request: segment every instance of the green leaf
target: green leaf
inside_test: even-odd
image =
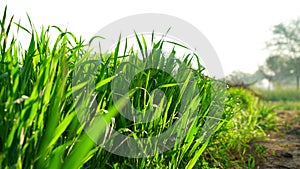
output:
[[[116,76],[111,76],[113,77],[110,77],[100,81],[100,82],[96,84],[95,89],[98,89],[104,85],[112,81]]]
[[[135,36],[138,43],[138,45],[140,49],[141,53],[143,57],[144,58],[145,58],[144,51],[143,47],[142,46],[141,42],[136,32],[134,31]]]
[[[171,87],[178,86],[178,83],[171,83],[169,84],[165,84],[158,87],[160,88],[166,88]]]
[[[48,147],[50,147],[56,143],[56,142],[66,129],[72,121],[76,114],[77,113],[73,112],[71,113],[64,118],[63,120],[55,130],[54,135],[54,136],[51,141],[48,145]]]
[[[186,167],[186,169],[193,169],[193,168],[198,160],[199,160],[200,155],[203,153],[207,146],[209,142],[209,139],[208,139],[195,154],[193,158],[189,161]]]

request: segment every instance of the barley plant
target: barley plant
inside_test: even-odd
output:
[[[251,139],[263,131],[259,120],[263,117],[257,98],[243,91],[228,91],[216,88],[226,83],[204,75],[198,56],[194,54],[185,55],[180,59],[176,59],[176,47],[188,48],[180,44],[162,39],[154,41],[155,34],[153,31],[151,44],[147,44],[143,35],[135,34],[135,39],[138,44],[138,51],[126,43],[124,51],[120,51],[121,37],[114,50],[101,53],[95,53],[88,48],[89,43],[67,31],[55,26],[43,27],[38,31],[28,16],[29,27],[22,26],[21,22],[15,22],[13,18],[8,16],[6,7],[1,22],[0,48],[0,168],[167,168],[199,168],[226,167],[234,165],[229,161],[223,161],[221,157],[228,156],[235,151],[243,151]],[[91,126],[99,115],[118,132],[133,138],[144,138],[161,134],[174,124],[184,114],[189,112],[180,112],[182,92],[190,93],[194,99],[186,106],[186,110],[193,110],[197,113],[189,123],[189,130],[185,131],[186,136],[181,140],[176,142],[175,146],[164,152],[140,158],[131,158],[119,156],[104,149],[96,144],[94,140],[85,132],[87,126]],[[155,100],[151,100],[157,88],[165,94],[161,102],[156,102],[157,107],[154,112],[159,114],[159,118],[147,123],[141,123],[126,119],[116,107],[123,104],[122,97],[118,98],[119,102],[114,101],[112,88],[114,79],[123,77],[124,83],[128,83],[131,107],[142,112],[151,109]],[[147,64],[155,65],[157,69],[145,69],[137,73],[131,82],[127,82],[121,72],[131,71],[129,67],[122,63],[131,63],[136,66],[143,65],[139,54],[148,59]],[[23,45],[18,38],[18,32],[25,32],[30,38],[28,47]],[[96,131],[98,137],[102,137],[106,131],[105,125],[100,124],[95,128],[89,128]],[[197,94],[185,90],[185,86],[191,78],[197,83],[193,89]],[[208,113],[213,110],[219,115],[207,129],[206,122],[212,118]],[[167,53],[160,52],[166,43],[174,45],[173,49]],[[182,79],[176,80],[169,74],[158,69],[169,69]],[[188,73],[181,67],[183,63],[193,70]],[[191,66],[193,57],[198,61],[197,69]],[[237,98],[250,98],[251,101],[237,102]],[[203,132],[205,128],[213,135],[207,137]],[[146,112],[140,116],[150,118]],[[77,114],[88,110],[88,114]],[[132,151],[129,143],[127,151]],[[89,70],[93,70],[94,74],[89,74]],[[216,100],[226,104],[217,104]],[[93,89],[89,88],[90,84],[94,85]],[[97,102],[96,106],[88,106]],[[53,32],[59,35],[53,37]],[[91,82],[91,76],[95,77]],[[175,129],[173,133],[178,134]]]

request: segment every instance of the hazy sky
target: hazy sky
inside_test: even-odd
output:
[[[146,13],[161,13],[175,16],[185,20],[197,27],[208,39],[216,50],[223,67],[224,73],[228,74],[234,70],[239,70],[247,72],[252,72],[256,70],[258,64],[262,64],[268,53],[263,50],[266,41],[270,38],[272,26],[281,22],[294,19],[300,16],[300,1],[293,1],[289,0],[281,1],[253,0],[249,1],[233,0],[213,0],[202,2],[199,0],[188,1],[178,0],[153,0],[149,1],[135,0],[128,0],[124,1],[120,0],[103,1],[99,0],[93,1],[59,0],[23,0],[0,0],[0,10],[3,11],[5,5],[8,5],[9,13],[15,15],[16,19],[20,18],[25,23],[27,11],[36,27],[43,25],[55,25],[69,28],[67,29],[77,35],[83,35],[87,40],[104,26],[118,19],[135,14]]]

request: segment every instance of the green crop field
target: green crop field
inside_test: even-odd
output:
[[[141,61],[137,56],[138,52],[143,53],[147,57],[156,57],[154,50],[163,49],[165,42],[176,46],[183,47],[182,45],[161,40],[147,44],[142,36],[136,34],[136,40],[139,45],[139,51],[134,50],[126,43],[125,52],[120,52],[120,40],[113,51],[106,51],[102,54],[95,55],[85,47],[90,44],[70,32],[56,27],[43,27],[37,30],[28,16],[28,22],[31,26],[26,28],[6,14],[5,10],[0,21],[1,28],[0,35],[0,168],[120,168],[224,168],[233,167],[254,168],[256,161],[254,155],[246,152],[251,141],[265,136],[265,130],[274,128],[273,108],[267,107],[265,103],[248,91],[241,88],[228,88],[213,92],[215,85],[225,83],[203,75],[203,69],[200,64],[191,73],[181,70],[180,64],[191,65],[191,58],[196,56],[186,55],[182,61],[175,59],[176,50],[169,51],[170,55],[165,57],[158,54],[158,68],[178,68],[176,76],[181,77],[183,93],[188,80],[194,79],[196,83],[195,90],[199,91],[185,108],[186,112],[178,112],[181,101],[181,96],[175,80],[168,74],[157,71],[145,70],[135,76],[130,85],[130,99],[133,107],[140,110],[146,110],[151,108],[149,102],[155,88],[159,88],[165,93],[165,108],[160,107],[160,102],[156,111],[160,116],[153,121],[146,123],[136,123],[121,116],[113,100],[112,81],[117,78],[116,73],[120,69],[125,73],[129,68],[121,67],[124,61],[139,65]],[[189,109],[197,112],[184,138],[176,143],[174,147],[164,152],[139,158],[122,157],[105,150],[101,146],[97,146],[84,129],[98,115],[102,115],[105,119],[116,131],[133,138],[143,138],[158,135],[169,128],[183,114],[187,114]],[[212,108],[222,116],[214,121],[210,137],[206,138],[203,134],[206,122],[210,119],[209,112]],[[87,122],[83,122],[78,116],[77,111],[84,111],[87,104],[96,100],[98,105],[91,108],[92,115],[87,116]],[[31,36],[29,46],[23,46],[18,37],[18,32],[27,33]],[[89,88],[90,78],[87,69],[93,69],[95,78],[93,82],[95,86],[94,91]],[[213,97],[220,97],[224,103],[223,107],[218,109]],[[105,126],[99,125],[97,129],[98,138],[105,133]],[[83,90],[85,91],[74,98],[74,93]],[[77,72],[81,72],[80,76],[74,84]],[[52,32],[58,33],[58,36],[53,36]],[[88,59],[92,54],[94,59]]]

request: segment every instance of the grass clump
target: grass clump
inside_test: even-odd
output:
[[[162,39],[156,42],[152,41],[150,45],[145,43],[144,37],[136,35],[136,41],[140,44],[138,51],[130,47],[125,48],[124,54],[120,52],[120,40],[113,51],[107,51],[102,54],[96,54],[86,49],[89,44],[78,38],[68,31],[64,31],[57,27],[43,27],[40,31],[36,30],[28,17],[31,26],[29,30],[18,23],[14,23],[12,18],[7,18],[5,9],[1,22],[0,51],[0,160],[1,168],[184,168],[228,166],[231,159],[224,158],[235,150],[241,152],[253,138],[260,136],[264,128],[268,127],[264,119],[268,119],[270,110],[266,108],[252,95],[241,89],[220,90],[219,85],[225,83],[217,81],[202,74],[203,69],[198,61],[198,68],[188,72],[182,64],[190,66],[194,55],[185,55],[182,60],[175,58],[176,52],[175,48],[167,54],[160,52],[167,42]],[[187,123],[190,127],[185,136],[167,151],[140,158],[130,158],[118,156],[96,145],[92,137],[85,130],[97,130],[95,138],[101,137],[106,130],[104,123],[97,123],[97,119],[101,114],[107,123],[118,132],[136,139],[157,135],[169,129],[181,117],[191,111],[197,111],[196,115]],[[150,122],[144,123],[127,119],[121,115],[122,111],[118,110],[113,97],[114,90],[112,88],[115,79],[121,77],[129,87],[129,97],[132,104],[128,107],[129,111],[134,108],[140,110],[145,115],[147,110],[153,109],[155,113],[159,114],[158,118]],[[17,30],[26,32],[31,36],[28,48],[24,50],[10,30],[14,25]],[[165,94],[162,101],[150,100],[158,93],[157,88]],[[193,99],[187,104],[183,104],[181,99],[184,92]],[[135,72],[132,82],[126,82],[126,72]],[[131,63],[143,71],[135,71],[122,63]],[[136,55],[141,52],[147,60],[146,64],[142,64],[142,59]],[[213,111],[221,116],[215,120],[209,112]],[[51,31],[56,31],[59,35],[55,37],[50,37]],[[204,129],[212,134],[212,138],[203,134]],[[187,88],[190,78],[196,83]],[[153,102],[158,106],[154,110],[151,106]],[[156,69],[145,69],[149,64]],[[157,71],[157,69],[170,70],[169,72]],[[178,134],[176,127],[171,133]],[[228,99],[224,97],[226,91],[229,95]],[[206,123],[212,119],[210,125],[206,127]],[[130,144],[126,150],[131,153]],[[84,115],[77,112],[90,112]],[[124,95],[116,100],[122,100]],[[125,139],[123,144],[129,144]],[[180,77],[174,80],[174,76]],[[219,104],[225,101],[225,105]],[[181,108],[186,111],[180,112]]]
[[[274,119],[275,115],[274,111],[274,107],[267,107],[264,101],[261,100],[250,91],[237,87],[233,87],[228,90],[228,96],[227,105],[232,108],[229,115],[226,119],[224,126],[213,136],[212,141],[205,153],[204,160],[206,156],[210,164],[215,164],[209,167],[223,167],[221,168],[236,167],[253,168],[255,164],[255,159],[248,151],[251,142],[255,140],[260,138],[264,138],[266,135],[264,131],[268,129],[275,129],[275,123]]]

